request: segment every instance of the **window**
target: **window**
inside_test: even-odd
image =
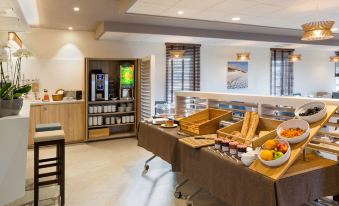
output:
[[[278,49],[273,48],[272,50],[271,48],[271,82],[270,80],[271,89],[270,91],[271,95],[279,96],[286,95],[292,95],[293,93],[293,62],[289,62],[288,60],[288,56],[293,53],[294,49],[282,49],[278,48]]]
[[[336,87],[336,91],[339,91],[339,62],[335,62],[335,73]],[[338,56],[339,56],[339,52],[335,52],[335,55]]]
[[[200,45],[194,44],[184,44],[166,43],[166,101],[169,103],[173,103],[175,100],[175,92],[184,90],[195,91],[199,91],[200,89]],[[172,51],[182,51],[183,55],[174,56]]]

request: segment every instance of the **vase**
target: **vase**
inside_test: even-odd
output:
[[[0,117],[12,116],[13,115],[18,115],[23,105],[23,99],[21,98],[17,99],[9,100],[1,100],[0,98]]]

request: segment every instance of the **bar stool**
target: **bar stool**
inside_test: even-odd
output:
[[[58,184],[60,187],[60,197],[62,206],[65,204],[65,152],[64,147],[65,143],[64,136],[64,131],[58,126],[54,127],[50,124],[48,125],[38,125],[36,129],[37,131],[34,137],[34,206],[38,206],[39,202],[39,187],[54,184]],[[44,147],[47,146],[56,146],[56,157],[51,158],[39,159],[39,151],[40,147]],[[51,167],[55,167],[57,171],[53,172],[39,173],[39,169],[45,168],[49,168]],[[52,177],[50,176],[54,176],[57,178],[50,180],[40,181],[39,178]],[[59,130],[53,130],[57,128]]]

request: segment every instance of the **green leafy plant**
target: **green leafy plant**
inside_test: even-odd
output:
[[[17,87],[16,85],[12,85],[12,83],[5,83],[0,89],[0,99],[4,100],[8,100],[17,99],[21,97],[23,95],[28,93],[31,89],[31,85],[25,85]]]

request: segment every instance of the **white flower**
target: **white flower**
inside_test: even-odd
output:
[[[17,51],[13,53],[13,56],[16,57],[27,57],[25,58],[30,57],[33,55],[32,52],[27,49],[18,49]]]
[[[1,46],[0,44],[0,62],[7,62],[9,57],[8,54],[6,47],[7,48],[6,46]]]

